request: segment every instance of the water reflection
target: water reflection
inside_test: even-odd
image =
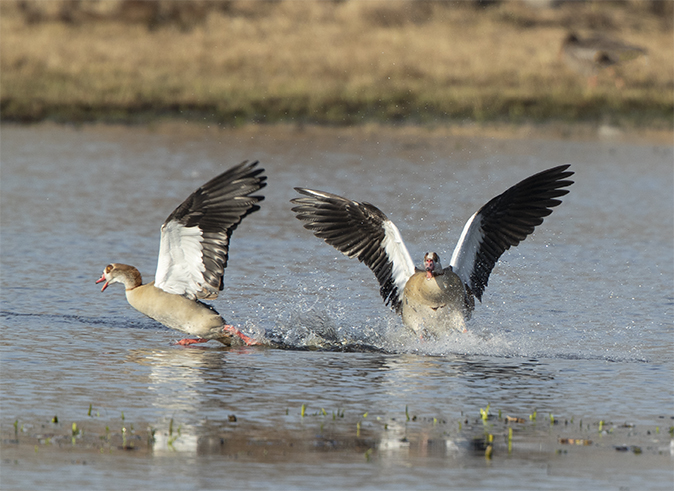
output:
[[[542,364],[533,360],[523,362],[483,359],[477,360],[462,356],[428,357],[371,353],[338,353],[250,348],[173,347],[162,350],[146,349],[129,351],[127,361],[148,367],[146,401],[164,415],[153,424],[155,431],[154,450],[159,453],[229,454],[236,449],[246,448],[256,458],[278,458],[284,447],[293,446],[293,452],[309,452],[316,449],[347,452],[377,450],[382,458],[398,459],[404,456],[458,457],[476,452],[465,432],[476,431],[481,439],[483,430],[473,414],[470,418],[456,410],[457,406],[492,405],[506,408],[514,393],[535,407],[554,395],[554,374]],[[498,395],[485,403],[493,387],[498,387]],[[467,428],[459,435],[457,423]]]

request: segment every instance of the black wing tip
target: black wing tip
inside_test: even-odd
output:
[[[529,179],[540,178],[544,176],[548,176],[557,180],[561,180],[571,176],[576,173],[574,172],[576,171],[568,170],[572,164],[567,163],[544,170],[530,176]]]
[[[256,179],[256,183],[259,187],[259,189],[266,187],[267,183],[267,175],[260,175],[266,170],[262,167],[256,168],[260,161],[257,160],[250,163],[248,161],[244,161],[240,164],[231,169],[240,169],[245,173],[237,179],[249,179],[254,178]]]
[[[251,162],[246,160],[229,168],[216,176],[198,188],[194,194],[209,192],[214,189],[218,189],[229,184],[239,181],[246,180],[253,180],[252,184],[257,188],[249,191],[251,193],[266,187],[267,175],[261,175],[265,170],[264,168],[255,168],[259,164],[258,160]]]
[[[251,169],[257,166],[260,162],[259,160],[250,161],[246,159],[240,163],[232,167],[232,169],[237,169],[247,167],[245,168]],[[259,171],[264,171],[264,169],[260,167]]]
[[[260,174],[266,170],[262,167],[256,168],[256,166],[261,162],[258,160],[253,161],[245,160],[240,163],[233,166],[221,173],[218,177],[230,174],[234,175],[239,174],[246,174],[240,177],[254,177]],[[267,176],[260,176],[260,180],[265,180]]]
[[[319,191],[307,188],[299,187],[294,187],[293,189],[300,194],[307,196],[313,196],[317,194],[317,193],[321,193],[321,191]]]
[[[304,196],[293,198],[289,201],[295,206],[290,209],[297,214],[309,214],[313,216],[316,210],[322,208],[332,209],[339,208],[345,203],[352,203],[351,200],[342,197],[331,193],[315,190],[307,188],[295,187],[295,191]],[[302,220],[307,218],[297,216],[297,218]]]
[[[308,203],[318,201],[326,202],[330,202],[330,200],[345,201],[351,202],[351,200],[335,194],[323,191],[311,189],[310,188],[294,187],[294,190],[300,194],[307,197],[307,198],[300,197],[291,199],[290,202],[295,204],[296,203]]]
[[[308,188],[294,187],[296,191],[304,196],[291,199],[290,203],[297,205],[290,210],[296,213],[307,212],[311,212],[318,209],[324,210],[335,209],[345,210],[352,207],[360,210],[361,213],[374,218],[379,221],[385,221],[389,219],[384,212],[374,205],[365,201],[361,202],[349,199],[339,195],[323,191],[313,190]]]
[[[570,180],[566,181],[563,180],[575,174],[576,171],[568,170],[572,164],[564,164],[543,171],[531,177],[544,175],[548,174],[555,177],[554,180],[558,182],[558,186],[561,187],[569,186],[575,182]]]

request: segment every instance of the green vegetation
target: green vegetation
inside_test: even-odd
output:
[[[669,455],[670,436],[655,425],[642,427],[635,431],[636,425],[627,423],[618,425],[604,419],[595,419],[584,427],[558,426],[556,431],[540,431],[533,417],[529,422],[523,418],[511,416],[498,420],[492,416],[490,425],[484,426],[484,416],[490,413],[482,408],[479,417],[467,418],[462,414],[458,420],[437,415],[410,415],[407,405],[404,420],[400,414],[378,416],[376,408],[345,417],[343,409],[333,410],[332,422],[327,417],[329,412],[323,408],[315,413],[306,411],[283,424],[259,424],[242,416],[240,426],[226,426],[224,421],[210,421],[200,425],[183,425],[172,418],[161,427],[162,439],[157,439],[157,428],[146,424],[147,433],[136,434],[133,423],[125,422],[113,432],[96,419],[74,422],[70,426],[45,429],[46,421],[29,423],[27,433],[18,419],[3,427],[3,452],[11,453],[23,447],[44,451],[71,451],[104,453],[133,452],[140,454],[162,451],[180,451],[183,434],[188,436],[184,443],[189,444],[190,436],[217,443],[213,446],[205,445],[204,449],[236,457],[264,461],[269,459],[288,458],[288,451],[316,455],[317,447],[322,452],[343,452],[364,455],[367,462],[379,459],[382,452],[404,451],[406,455],[428,457],[429,442],[440,442],[432,449],[442,454],[445,444],[455,456],[484,458],[488,461],[529,455],[534,446],[539,457],[541,452],[563,455],[579,452],[581,447],[590,447],[593,452],[631,452],[636,456],[644,454],[648,456]],[[611,426],[596,442],[592,440],[595,424],[601,430]],[[120,420],[115,417],[113,424],[118,425]]]
[[[486,422],[489,417],[489,412],[490,406],[489,403],[485,409],[480,408],[480,411],[481,419]]]
[[[0,113],[3,121],[35,122],[48,119],[63,122],[148,122],[158,118],[213,122],[220,124],[275,123],[350,125],[370,122],[435,124],[459,121],[496,122],[580,121],[671,128],[674,111],[674,32],[672,28],[672,2],[608,1],[569,2],[558,7],[535,8],[523,2],[503,2],[480,8],[475,2],[396,1],[278,1],[140,2],[115,0],[63,2],[0,2],[0,84]],[[648,55],[599,73],[596,87],[589,87],[587,77],[570,70],[559,56],[560,43],[570,29],[584,33],[599,32],[648,49]]]

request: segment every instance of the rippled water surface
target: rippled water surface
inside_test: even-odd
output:
[[[67,127],[2,127],[1,234],[2,489],[60,489],[66,482],[89,489],[349,488],[396,489],[423,488],[582,489],[671,489],[674,479],[670,428],[674,425],[674,219],[672,147],[655,145],[456,137],[408,130],[316,130],[254,129]],[[571,163],[575,174],[571,192],[534,235],[502,257],[468,326],[469,332],[435,342],[414,340],[381,301],[375,277],[364,265],[343,256],[304,230],[290,211],[294,185],[318,188],[377,205],[397,224],[415,261],[434,249],[447,263],[465,220],[484,203],[524,177],[560,163]],[[245,220],[234,233],[223,295],[212,303],[227,320],[252,335],[276,339],[293,349],[223,348],[215,343],[189,348],[172,345],[180,336],[131,309],[117,284],[102,293],[94,282],[109,261],[134,264],[149,282],[155,271],[161,222],[193,190],[224,169],[245,159],[260,159],[269,178],[262,209]]]

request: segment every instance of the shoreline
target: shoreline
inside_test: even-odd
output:
[[[208,122],[186,121],[179,121],[175,119],[157,119],[146,123],[94,122],[57,122],[48,120],[28,123],[21,123],[4,121],[0,122],[0,131],[5,127],[70,127],[80,130],[114,129],[133,127],[145,128],[148,133],[194,135],[233,133],[245,135],[268,136],[282,139],[312,136],[322,136],[349,137],[359,139],[367,139],[377,135],[389,135],[401,138],[480,138],[496,140],[538,140],[596,142],[645,145],[674,145],[674,129],[658,127],[636,127],[628,128],[613,126],[608,124],[551,122],[545,123],[511,123],[489,122],[481,123],[471,122],[436,124],[401,124],[367,123],[356,125],[334,125],[281,123],[263,124],[248,123],[237,126],[220,125]]]

